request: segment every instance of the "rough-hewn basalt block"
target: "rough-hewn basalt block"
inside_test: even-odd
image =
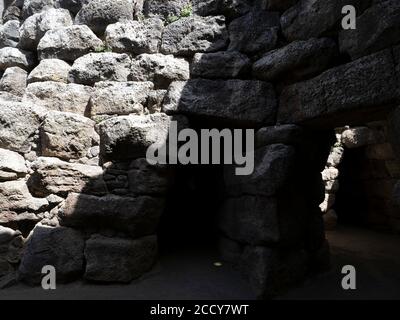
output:
[[[182,114],[195,117],[202,117],[232,124],[243,125],[243,126],[250,125],[260,126],[264,124],[274,124],[277,106],[276,103],[275,93],[272,85],[266,82],[256,81],[234,80],[213,80],[196,79],[185,82],[176,82],[172,83],[164,100],[163,110],[169,114]]]
[[[157,257],[157,236],[149,236],[134,240],[121,238],[109,238],[99,235],[93,235],[86,243],[85,252],[85,256],[87,263],[84,278],[91,281],[114,282],[128,283],[137,278],[138,278],[151,269],[155,262]]]
[[[234,168],[229,166],[225,167],[224,174],[225,184],[227,193],[232,196],[249,195],[273,196],[284,186],[290,176],[295,160],[295,152],[293,147],[280,144],[276,144],[260,148],[255,151],[255,166],[254,171],[251,175],[245,176],[236,176]]]
[[[362,118],[365,122],[365,116],[379,108],[384,110],[384,106],[396,104],[399,100],[399,87],[392,52],[388,49],[327,71],[319,76],[308,81],[295,84],[284,89],[281,95],[278,116],[278,123],[299,123],[312,120],[325,120],[340,125],[344,123],[340,120],[352,118]]]
[[[64,205],[60,210],[59,217],[61,225],[83,229],[92,228],[97,228],[105,230],[115,230],[125,233],[134,238],[154,234],[156,230],[164,205],[164,199],[146,196],[135,197],[124,197],[113,195],[107,195],[103,197],[92,196],[84,194],[70,193]]]
[[[384,1],[375,5],[368,9],[360,16],[356,19],[356,29],[342,30],[339,37],[340,47],[341,51],[349,53],[353,59],[387,48],[400,42],[400,3],[396,0],[392,0],[390,1]]]
[[[21,263],[18,270],[18,279],[32,285],[40,284],[43,276],[42,269],[45,266],[50,265],[55,267],[57,274],[57,282],[65,282],[74,280],[83,274],[84,268],[84,250],[85,242],[83,236],[79,231],[68,228],[60,227],[53,228],[38,224],[33,231],[28,240]]]

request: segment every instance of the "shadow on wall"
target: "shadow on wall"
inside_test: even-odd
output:
[[[337,33],[340,16],[336,2],[330,2],[327,11],[307,11],[308,6],[292,5],[297,1],[257,1],[254,9],[244,0],[241,6],[209,7],[197,3],[197,14],[169,21],[162,35],[161,54],[174,56],[158,58],[153,55],[134,56],[133,70],[129,80],[142,81],[134,84],[96,84],[98,77],[75,71],[70,73],[70,81],[95,85],[89,105],[91,116],[100,105],[113,117],[95,118],[100,141],[89,141],[89,146],[96,146],[101,166],[84,165],[51,158],[41,158],[37,160],[29,182],[29,189],[33,196],[52,203],[46,223],[57,228],[38,224],[29,239],[19,269],[19,279],[32,284],[40,283],[42,265],[55,265],[59,281],[69,281],[81,276],[90,281],[127,283],[149,271],[157,259],[158,247],[169,249],[167,241],[192,245],[217,237],[222,259],[231,262],[244,273],[259,298],[271,297],[287,287],[304,279],[307,274],[328,267],[329,246],[325,239],[319,204],[323,201],[324,192],[321,174],[334,138],[332,129],[351,116],[360,118],[380,105],[393,105],[397,98],[393,82],[395,70],[392,52],[385,51],[342,66],[335,66],[349,61],[350,55],[338,53]],[[150,166],[145,159],[147,148],[155,142],[172,140],[168,130],[175,119],[180,127],[200,130],[205,128],[256,129],[255,171],[249,176],[235,176],[232,166]],[[53,130],[51,118],[41,129],[41,149],[55,151],[40,154],[49,157],[59,156],[64,152],[76,154],[78,144],[63,141]],[[148,115],[125,115],[136,111],[128,108],[147,105]],[[135,95],[145,94],[145,99],[138,104],[132,94],[137,84]],[[190,62],[191,80],[181,69],[188,68]],[[115,46],[114,51],[123,52],[129,44],[121,47]],[[107,54],[97,52],[89,58]]]

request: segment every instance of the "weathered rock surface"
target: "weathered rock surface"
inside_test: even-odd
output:
[[[0,91],[5,91],[17,96],[22,96],[24,95],[27,83],[27,79],[28,73],[24,70],[18,67],[11,67],[6,69],[0,81]]]
[[[167,90],[163,90],[162,89],[158,90],[154,90],[149,93],[147,107],[148,111],[152,114],[161,112],[162,106],[163,101],[167,93]]]
[[[40,41],[38,45],[38,53],[40,60],[47,59],[59,59],[67,61],[73,61],[82,56],[91,52],[100,51],[104,49],[104,43],[85,25],[76,25],[48,31]]]
[[[167,20],[172,17],[180,17],[183,8],[191,4],[191,0],[172,0],[168,1],[160,0],[145,0],[143,8],[143,12],[146,16],[153,17],[157,16],[163,19]]]
[[[286,286],[297,282],[304,278],[307,270],[306,266],[307,256],[304,250],[288,252],[281,252],[276,248],[271,248],[260,246],[246,246],[241,257],[239,267],[248,280],[258,298],[263,299],[269,298],[283,291]]]
[[[29,104],[16,102],[2,101],[0,99],[0,148],[4,148],[18,152],[28,152],[31,150],[33,137],[38,129],[46,111],[42,108],[33,106]]]
[[[42,272],[42,268],[47,265],[55,266],[58,282],[65,282],[73,280],[82,275],[84,267],[84,250],[85,242],[82,234],[78,231],[72,229],[61,227],[54,228],[37,225],[30,236],[20,265],[18,271],[18,276],[19,280],[32,284],[40,284],[43,276]]]
[[[85,115],[88,111],[88,106],[92,89],[93,88],[77,84],[67,84],[59,82],[53,82],[49,81],[47,82],[36,82],[28,85],[24,99],[25,102],[30,102],[44,107],[49,110],[78,113],[76,114]]]
[[[364,114],[395,103],[398,99],[398,84],[396,79],[395,68],[390,50],[386,50],[329,70],[317,77],[285,88],[282,92],[278,117],[278,123],[299,123],[308,120],[314,120],[323,118],[336,124],[343,125],[340,116],[349,120],[349,112]],[[337,115],[338,117],[331,117]]]
[[[156,53],[159,51],[159,47],[164,26],[162,21],[158,18],[152,18],[141,21],[132,21],[116,23],[108,26],[105,33],[105,37],[107,46],[116,52],[126,52],[135,54],[152,53]]]
[[[46,199],[34,198],[30,193],[27,186],[25,181],[21,180],[16,181],[9,181],[0,183],[0,211],[14,211],[18,212],[29,211],[37,211],[49,205]]]
[[[34,57],[32,53],[15,48],[9,47],[4,48],[0,49],[0,70],[5,70],[11,67],[19,67],[23,69],[28,70],[32,68],[34,63]]]
[[[20,32],[19,30],[20,26],[20,22],[17,20],[13,20],[7,22],[2,25],[0,25],[0,48],[9,47],[16,47],[19,41],[20,37]]]
[[[157,88],[167,89],[171,82],[178,81],[188,80],[190,76],[189,64],[186,60],[175,58],[171,55],[155,54],[142,54],[134,59],[132,65],[132,72],[129,78],[134,81],[152,81]]]
[[[251,8],[249,1],[245,0],[199,0],[192,0],[194,13],[198,14],[198,15],[202,16],[223,15],[231,19],[246,14]]]
[[[134,240],[119,238],[109,238],[98,235],[93,235],[86,243],[85,252],[85,256],[87,263],[84,278],[91,281],[116,282],[128,283],[135,279],[140,277],[152,267],[156,260],[157,254],[157,236],[150,236]]]
[[[57,1],[53,0],[24,0],[22,10],[23,18],[26,19],[30,16],[32,15],[55,7]]]
[[[341,31],[339,37],[340,47],[341,51],[349,53],[353,59],[378,51],[400,42],[400,3],[394,0],[378,3],[368,9],[360,16],[356,19],[356,29],[344,30]]]
[[[274,89],[269,83],[258,81],[230,80],[213,80],[195,79],[184,82],[173,82],[169,88],[167,95],[164,101],[163,110],[169,114],[181,114],[200,117],[205,117],[221,121],[243,125],[254,125],[271,124],[275,122],[276,104]]]
[[[180,56],[191,56],[198,52],[213,52],[218,51],[226,47],[227,43],[227,32],[225,24],[225,18],[222,16],[209,17],[191,16],[192,17],[183,18],[175,22],[168,25],[165,29],[162,36],[161,52],[165,54],[172,54]]]
[[[172,119],[163,113],[144,116],[139,116],[135,115],[115,117],[105,121],[99,124],[101,153],[103,157],[117,159],[142,158],[146,156],[147,148],[153,144],[158,143],[162,144],[167,141],[169,127]]]
[[[350,129],[343,131],[341,138],[341,142],[348,148],[354,148],[363,147],[369,145],[381,143],[385,141],[385,138],[382,133],[376,130],[373,130],[367,127],[355,127]]]
[[[56,157],[67,160],[72,159],[78,159],[84,157],[89,149],[92,145],[92,141],[97,139],[94,137],[97,135],[94,130],[95,122],[87,118],[77,114],[53,111],[48,113],[41,127],[41,133],[40,131],[41,141],[42,155],[48,157]]]
[[[48,10],[31,16],[25,20],[20,29],[20,38],[19,47],[23,49],[30,50],[36,50],[40,40],[45,34],[47,31],[52,30],[63,27],[71,26],[73,23],[71,16],[68,10],[62,9],[50,9]]]
[[[234,78],[240,76],[248,71],[250,68],[251,61],[247,56],[235,51],[230,52],[222,51],[223,52],[209,53],[196,53],[191,64],[191,75],[194,77],[215,79]]]
[[[32,167],[35,171],[31,177],[29,182],[31,192],[37,196],[46,197],[52,194],[61,196],[65,196],[70,192],[82,192],[87,194],[102,195],[107,192],[106,186],[102,176],[103,172],[102,168],[98,166],[94,166],[65,162],[56,158],[41,157],[33,163]]]
[[[282,12],[288,9],[297,3],[300,0],[256,0],[255,4],[260,8],[265,10],[276,11],[280,11]]]
[[[229,26],[229,33],[230,41],[229,50],[238,51],[251,54],[266,52],[275,48],[278,40],[279,22],[279,14],[260,10],[255,10],[233,21]],[[247,29],[253,30],[251,32],[243,32]]]
[[[276,144],[261,148],[255,151],[255,168],[253,174],[246,176],[236,176],[233,167],[226,167],[224,175],[226,188],[227,193],[233,196],[238,196],[248,194],[254,195],[271,196],[275,195],[281,188],[285,186],[292,171],[295,158],[295,152],[293,147],[280,144]]]
[[[281,24],[283,33],[289,41],[298,40],[306,40],[314,37],[318,37],[336,27],[342,18],[342,8],[346,5],[352,5],[356,7],[357,12],[359,12],[368,5],[368,1],[358,0],[302,0],[297,2],[297,4],[287,10],[281,17]]]
[[[143,114],[149,92],[153,89],[153,83],[149,82],[99,82],[95,85],[90,102],[90,112],[92,117],[98,115],[118,115],[139,114]]]
[[[136,195],[162,195],[166,193],[168,189],[169,184],[169,180],[168,171],[166,167],[160,166],[150,166],[145,158],[135,160],[131,164],[128,173],[129,188],[130,192]]]
[[[68,79],[68,75],[71,68],[69,64],[62,60],[56,59],[46,59],[41,61],[39,65],[34,69],[32,71],[29,75],[27,81],[28,83],[52,81],[57,82],[67,83]]]
[[[77,14],[75,21],[76,24],[86,25],[90,27],[96,34],[103,34],[109,24],[112,24],[121,21],[128,20],[132,20],[134,11],[133,1],[129,0],[91,0],[83,6]]]
[[[252,245],[264,245],[274,243],[280,240],[280,236],[277,204],[275,198],[270,198],[254,196],[243,196],[243,197],[227,199],[223,205],[219,215],[218,224],[221,229],[229,238]]]
[[[68,10],[75,15],[77,14],[84,4],[85,4],[91,1],[92,0],[57,0],[57,3],[59,7],[63,8]]]
[[[114,230],[126,233],[133,238],[149,235],[155,233],[161,213],[162,213],[164,202],[161,198],[155,198],[144,196],[135,198],[131,197],[122,197],[114,195],[107,195],[103,197],[90,196],[85,194],[70,193],[64,205],[59,212],[59,217],[61,225],[79,228],[98,228],[106,230]]]
[[[94,85],[96,82],[109,80],[110,81],[127,81],[130,73],[131,61],[130,57],[126,54],[108,53],[91,53],[79,58],[75,61],[69,74],[69,81],[72,82],[87,85]]]
[[[282,78],[290,79],[291,82],[313,76],[327,69],[327,68],[337,54],[337,47],[333,40],[326,38],[320,39],[311,39],[307,41],[295,41],[282,48],[271,51],[265,55],[259,60],[254,63],[253,68],[253,75],[260,80],[270,81]]]
[[[9,174],[10,179],[6,180],[13,180],[24,176],[29,172],[26,166],[24,157],[19,154],[15,152],[4,149],[0,149],[0,182],[4,176],[4,175]]]
[[[281,143],[290,145],[302,141],[303,135],[303,131],[301,127],[294,125],[282,125],[276,126],[266,127],[262,128],[256,132],[255,143],[257,148],[273,144],[277,144]]]

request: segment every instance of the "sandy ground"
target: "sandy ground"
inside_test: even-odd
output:
[[[45,291],[40,288],[29,288],[21,285],[0,291],[0,299],[103,299],[107,300],[120,299],[220,299],[255,299],[250,288],[237,272],[228,265],[217,267],[213,265],[218,260],[215,254],[207,252],[175,252],[165,256],[151,273],[129,285],[96,285],[79,282],[63,286],[59,285],[55,291]],[[304,284],[277,298],[279,299],[400,299],[400,236],[384,234],[366,230],[340,227],[336,231],[326,233],[332,248],[332,267],[330,271],[307,280]],[[342,275],[341,270],[344,265],[353,265],[357,271],[357,290],[351,291],[342,290],[341,283]]]

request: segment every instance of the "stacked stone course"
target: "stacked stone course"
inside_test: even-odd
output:
[[[399,145],[396,113],[391,113],[400,101],[400,31],[400,14],[397,1],[290,0],[286,1],[264,0],[117,0],[14,0],[5,8],[0,33],[0,216],[0,276],[16,271],[17,279],[32,284],[39,284],[42,265],[54,265],[60,281],[70,281],[82,277],[90,281],[129,282],[150,270],[157,259],[157,228],[173,173],[168,166],[150,166],[145,159],[147,147],[158,140],[167,141],[169,124],[175,119],[183,126],[190,126],[191,120],[209,127],[256,128],[256,168],[252,176],[235,177],[229,167],[224,167],[225,199],[219,214],[220,244],[222,255],[241,269],[259,297],[268,297],[301,280],[310,272],[326,267],[329,257],[319,205],[323,200],[324,190],[321,175],[333,138],[333,128],[371,117],[375,120],[389,117],[393,148]],[[340,31],[341,9],[344,4],[354,4],[358,10],[357,31]],[[372,20],[380,25],[376,32],[370,25]]]

